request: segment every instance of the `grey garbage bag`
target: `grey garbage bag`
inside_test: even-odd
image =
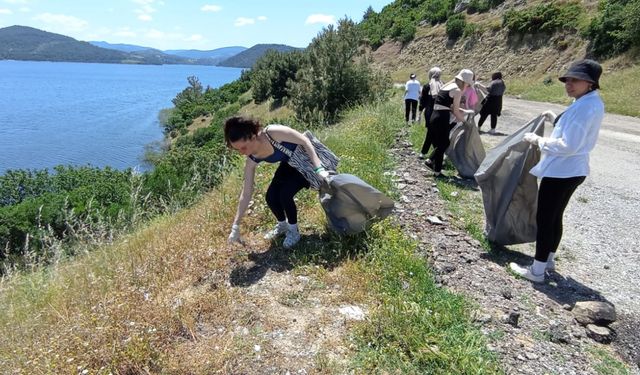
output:
[[[381,219],[389,215],[393,209],[395,203],[378,190],[354,175],[346,174],[337,174],[329,177],[328,182],[321,185],[319,191],[321,205],[325,212],[331,228],[341,234],[356,234],[362,232],[373,219]]]
[[[464,178],[472,178],[484,159],[486,155],[480,136],[478,129],[472,116],[469,116],[466,122],[457,124],[451,131],[449,135],[450,139],[450,146],[446,149],[446,154],[456,168],[460,176]]]
[[[486,157],[478,169],[474,176],[482,192],[485,215],[485,234],[488,240],[501,245],[508,245],[535,241],[537,227],[536,222],[537,200],[538,185],[537,178],[529,173],[531,169],[540,159],[540,152],[538,148],[523,140],[524,133],[531,132],[543,136],[545,117],[541,115],[520,128],[487,153]]]

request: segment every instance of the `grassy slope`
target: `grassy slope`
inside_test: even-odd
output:
[[[0,286],[0,367],[12,373],[69,373],[87,370],[91,373],[186,373],[209,373],[232,368],[247,359],[239,355],[247,344],[234,335],[234,328],[245,319],[236,309],[246,297],[244,289],[230,287],[228,281],[231,264],[246,257],[246,252],[231,251],[225,241],[240,186],[240,170],[231,175],[219,189],[210,193],[197,205],[177,215],[158,219],[119,242],[55,267],[3,280]],[[498,373],[494,358],[486,351],[481,333],[469,322],[467,306],[463,299],[436,287],[424,261],[413,255],[415,245],[389,222],[377,225],[366,235],[345,239],[325,234],[323,214],[312,191],[299,197],[305,222],[304,234],[321,236],[315,243],[311,239],[291,255],[295,271],[302,273],[312,267],[326,288],[339,287],[350,292],[346,299],[369,307],[370,319],[356,326],[348,367],[358,373],[388,372],[423,373],[428,369],[437,373]],[[392,195],[392,177],[383,173],[393,167],[387,150],[394,141],[400,117],[394,104],[386,103],[379,106],[358,109],[349,114],[345,121],[321,135],[342,158],[342,171],[355,174]],[[262,229],[269,215],[264,204],[258,203],[247,219],[244,230],[252,243],[260,243],[252,232]],[[344,372],[345,368],[319,358],[315,368],[324,373]],[[221,334],[207,334],[200,329],[204,322],[223,329]],[[258,177],[260,186],[264,187],[271,173],[267,168]]]

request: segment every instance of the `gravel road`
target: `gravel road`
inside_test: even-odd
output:
[[[640,311],[640,284],[638,280],[638,267],[640,263],[640,231],[637,226],[640,221],[640,134],[640,119],[626,116],[606,114],[596,147],[591,154],[591,174],[575,193],[565,213],[564,232],[561,247],[558,251],[560,272],[593,289],[615,304],[618,311],[635,315]],[[498,121],[498,131],[509,134],[545,110],[551,109],[557,114],[565,110],[564,106],[505,97],[503,114]],[[482,134],[483,140],[490,144],[500,142],[504,137]],[[551,131],[550,126],[544,132],[548,135]],[[482,127],[488,130],[488,120]]]

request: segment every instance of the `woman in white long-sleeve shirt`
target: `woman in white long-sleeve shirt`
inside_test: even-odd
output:
[[[509,267],[517,274],[533,282],[543,282],[546,270],[555,269],[554,258],[562,236],[562,219],[564,211],[573,193],[589,173],[589,154],[595,146],[604,113],[604,105],[597,91],[602,68],[596,61],[585,59],[573,63],[566,73],[558,79],[564,83],[567,95],[576,99],[558,118],[550,111],[546,112],[548,118],[554,122],[554,128],[550,137],[540,137],[533,133],[526,133],[523,139],[540,148],[542,155],[541,161],[529,172],[541,179],[538,193],[536,251],[534,263],[526,268],[512,262]]]

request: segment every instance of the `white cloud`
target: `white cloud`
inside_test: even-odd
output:
[[[152,39],[168,39],[169,36],[170,35],[162,31],[155,29],[151,29],[146,32],[145,37]]]
[[[31,11],[32,10],[28,7],[21,7],[18,9],[20,12],[27,13]]]
[[[59,30],[66,31],[79,31],[83,30],[88,26],[88,22],[84,20],[71,16],[60,14],[43,13],[37,15],[32,18],[35,20],[40,21]]]
[[[4,8],[0,8],[0,14],[4,14],[9,15],[14,13],[9,9]]]
[[[218,12],[222,10],[222,7],[217,5],[205,5],[201,7],[201,11],[206,12]]]
[[[313,15],[308,16],[305,22],[305,24],[309,25],[312,24],[318,24],[318,23],[327,25],[336,23],[336,17],[332,15],[318,14],[311,14]]]
[[[234,26],[239,27],[245,26],[248,25],[255,24],[255,20],[253,18],[239,17],[238,17],[234,23]]]
[[[29,2],[26,0],[2,0],[6,3],[13,4],[25,4]]]
[[[257,20],[260,21],[266,21],[267,19],[267,17],[265,16],[261,16],[257,17]]]
[[[155,3],[155,0],[131,0],[135,3],[141,6],[133,11],[138,15],[138,19],[145,22],[151,21],[153,18],[151,14],[157,11],[152,5]],[[158,4],[162,5],[162,1]]]

